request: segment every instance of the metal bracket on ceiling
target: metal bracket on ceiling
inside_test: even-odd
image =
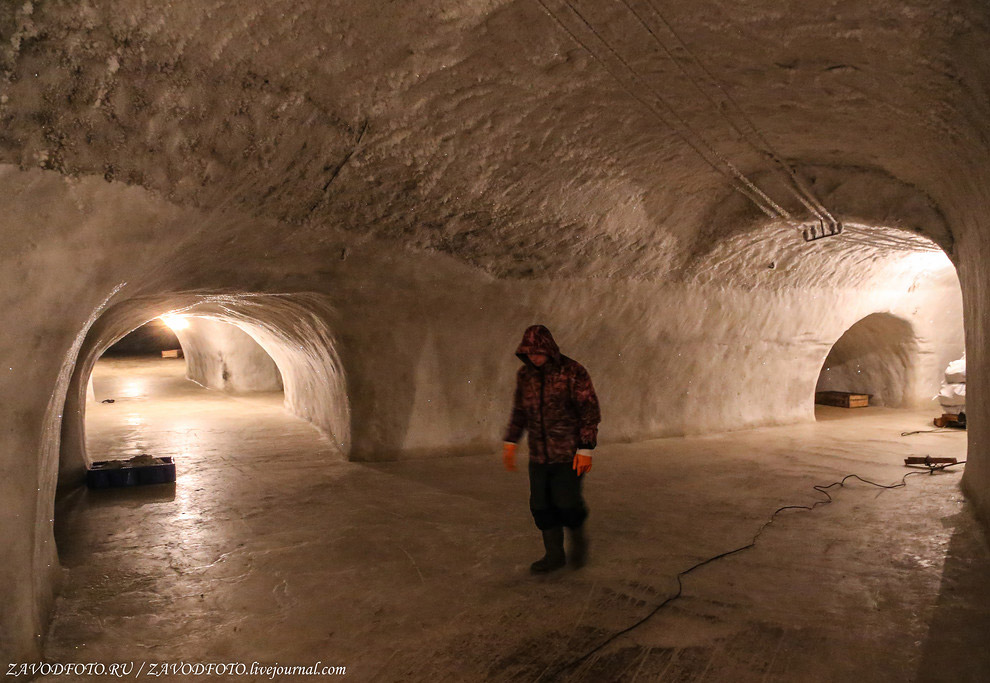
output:
[[[803,238],[807,243],[843,233],[843,227],[841,222],[831,220],[827,222],[821,219],[816,224],[812,223],[802,230]]]

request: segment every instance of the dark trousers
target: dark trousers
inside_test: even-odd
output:
[[[588,514],[581,492],[582,478],[577,475],[570,462],[542,464],[530,462],[529,466],[530,488],[530,508],[537,527],[542,530],[546,530],[564,526],[571,528],[581,527]]]

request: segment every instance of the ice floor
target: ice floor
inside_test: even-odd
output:
[[[823,409],[816,424],[601,447],[586,485],[593,553],[590,566],[541,578],[528,575],[528,563],[540,555],[539,537],[528,516],[526,475],[503,472],[497,455],[367,465],[342,461],[312,427],[282,411],[279,396],[229,397],[182,380],[182,361],[117,361],[97,365],[96,398],[115,398],[115,404],[89,404],[89,449],[94,458],[174,454],[179,472],[176,486],[70,494],[58,503],[56,533],[66,578],[45,648],[47,661],[249,662],[346,665],[348,681],[574,680],[579,681],[972,681],[989,679],[990,551],[958,489],[960,472],[909,477],[907,488],[884,491],[854,481],[834,492],[835,504],[781,514],[753,549],[699,569],[684,580],[684,596],[575,667],[559,670],[610,636],[638,621],[675,589],[675,574],[704,558],[746,544],[776,507],[820,500],[811,487],[855,473],[885,484],[901,479],[905,455],[965,455],[965,433],[899,434],[931,427],[929,412]]]

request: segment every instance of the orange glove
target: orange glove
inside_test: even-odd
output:
[[[574,457],[572,465],[572,469],[576,470],[578,476],[581,476],[590,471],[592,467],[592,456],[586,451],[579,450]]]
[[[510,442],[504,442],[503,447],[503,464],[506,471],[512,472],[516,471],[515,460],[515,456],[517,448],[517,444]]]

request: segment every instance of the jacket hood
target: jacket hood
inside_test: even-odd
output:
[[[556,363],[560,361],[560,350],[548,328],[542,325],[533,325],[525,330],[522,341],[516,351],[516,356],[529,365],[528,354],[542,354],[547,356]]]

